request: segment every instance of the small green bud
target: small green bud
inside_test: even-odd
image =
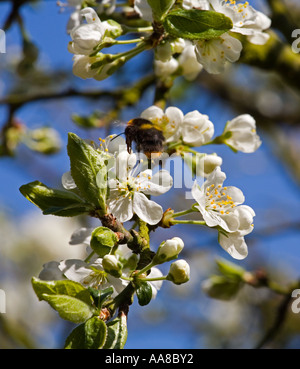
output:
[[[108,228],[104,227],[99,227],[95,229],[92,233],[91,244],[90,242],[91,247],[100,257],[104,257],[105,255],[109,254],[112,248],[117,244],[118,240],[118,238],[116,234]]]
[[[179,285],[188,282],[190,278],[190,267],[188,263],[184,260],[179,260],[173,263],[172,263],[168,274],[166,279],[171,281],[175,284]]]
[[[107,27],[108,24],[108,26],[105,32],[105,36],[112,37],[112,38],[116,38],[122,35],[123,34],[123,30],[121,25],[117,22],[111,19],[105,21]]]

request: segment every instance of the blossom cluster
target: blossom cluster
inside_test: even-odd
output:
[[[203,69],[212,74],[218,74],[223,72],[228,62],[234,63],[239,60],[243,46],[239,36],[245,36],[251,44],[263,45],[269,40],[269,35],[266,31],[271,26],[271,21],[266,15],[252,7],[249,2],[241,3],[231,0],[184,0],[181,8],[185,11],[193,10],[214,12],[225,17],[232,25],[231,29],[225,31],[220,35],[208,38],[186,37],[174,37],[164,33],[159,43],[155,45],[154,73],[163,80],[170,75],[181,75],[190,81],[194,80]],[[68,24],[68,31],[72,39],[68,48],[70,52],[74,54],[73,60],[74,62],[73,73],[80,78],[93,78],[99,80],[105,79],[112,74],[126,62],[145,49],[150,48],[152,27],[138,28],[131,31],[141,35],[140,39],[132,40],[117,39],[129,31],[124,27],[112,19],[101,21],[98,15],[112,16],[117,6],[116,1],[104,0],[97,9],[91,8],[81,9],[81,0],[73,1],[68,2],[75,7]],[[153,10],[147,0],[135,0],[133,8],[127,7],[127,11],[135,12],[141,18],[150,24],[154,23]],[[129,44],[137,43],[136,47],[123,53],[113,54],[102,53],[102,49],[118,44]]]
[[[118,134],[99,139],[100,143],[83,140],[74,134],[69,134],[68,153],[70,160],[70,171],[62,175],[63,190],[52,189],[37,181],[20,187],[22,194],[45,213],[60,216],[88,215],[101,221],[101,226],[77,229],[71,236],[70,245],[83,245],[86,249],[85,259],[71,259],[47,262],[34,285],[40,299],[44,299],[64,317],[76,323],[83,321],[85,334],[92,341],[102,336],[104,340],[99,346],[105,347],[109,323],[103,327],[99,321],[108,321],[119,310],[118,318],[119,330],[123,330],[121,319],[124,306],[130,306],[135,293],[141,306],[146,305],[155,298],[164,281],[170,281],[177,285],[188,282],[190,278],[190,267],[185,259],[176,260],[185,246],[182,238],[176,237],[162,241],[152,252],[151,232],[159,227],[166,228],[187,224],[215,229],[220,246],[235,259],[242,260],[249,254],[245,237],[253,231],[255,211],[245,203],[244,194],[239,188],[225,184],[226,175],[222,170],[223,159],[216,153],[209,154],[202,151],[209,145],[226,145],[235,152],[253,153],[260,147],[262,142],[256,130],[256,121],[250,114],[242,114],[227,122],[221,135],[215,136],[215,127],[209,116],[196,110],[185,113],[177,107],[171,106],[164,109],[154,104],[140,113],[135,131],[140,130],[140,134],[129,138],[125,130],[125,139]],[[171,75],[184,77],[189,81],[194,80],[203,69],[214,74],[223,72],[227,62],[235,62],[239,59],[243,46],[237,34],[244,36],[253,44],[264,45],[270,36],[265,32],[270,26],[270,19],[247,3],[241,4],[231,0],[201,0],[165,1],[163,8],[155,8],[156,1],[139,0],[121,5],[118,1],[103,0],[97,8],[85,7],[81,0],[67,0],[73,10],[67,28],[71,38],[68,49],[73,55],[73,74],[84,79],[93,78],[100,81],[110,76],[129,60],[145,50],[154,49],[154,72],[160,80],[168,79]],[[171,190],[174,185],[174,178],[165,167],[165,154],[178,156],[186,163],[193,174],[193,184],[188,188],[189,198],[194,200],[193,205],[178,212],[171,208],[164,210],[157,198]],[[125,13],[132,12],[144,22],[145,27],[131,27],[117,23],[113,15],[121,9]],[[180,28],[183,17],[196,16],[199,28],[194,32]],[[134,48],[117,53],[103,53],[104,48],[137,44]],[[151,140],[159,142],[159,152],[146,152],[142,144]],[[67,346],[81,344],[81,338],[75,333],[69,337]],[[169,271],[165,276],[157,266],[171,261]],[[120,38],[128,33],[134,33],[140,36],[136,39]],[[143,142],[138,142],[146,131],[151,134]],[[105,21],[100,21],[99,14],[105,16]],[[132,128],[134,124],[132,119],[127,126]],[[183,15],[179,23],[173,20]],[[140,150],[147,154],[142,157]],[[193,154],[190,159],[185,154]]]

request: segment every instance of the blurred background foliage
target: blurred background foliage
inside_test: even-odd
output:
[[[82,257],[84,246],[68,246],[71,233],[82,225],[93,226],[88,219],[63,219],[42,215],[22,197],[18,190],[22,184],[38,179],[50,186],[60,187],[61,175],[69,169],[66,147],[67,132],[74,132],[82,137],[95,140],[110,133],[121,133],[124,129],[123,123],[140,114],[142,110],[152,105],[160,83],[152,73],[153,53],[149,51],[130,62],[106,81],[80,80],[72,75],[72,55],[67,52],[68,37],[66,26],[71,9],[58,7],[55,0],[17,0],[0,2],[0,28],[6,32],[6,53],[0,55],[0,287],[6,294],[6,314],[0,314],[0,348],[60,348],[72,326],[62,320],[45,304],[39,303],[31,288],[30,278],[39,274],[43,264],[51,260]],[[295,0],[250,1],[258,9],[269,15],[273,22],[270,41],[263,47],[254,47],[244,42],[244,51],[239,63],[229,66],[225,74],[214,76],[203,71],[192,84],[179,77],[165,96],[168,105],[176,105],[186,113],[196,109],[209,116],[216,126],[216,134],[221,133],[226,121],[239,114],[248,113],[255,117],[264,145],[254,154],[235,154],[225,147],[206,147],[207,152],[216,152],[223,157],[223,169],[227,175],[227,184],[235,185],[244,191],[247,203],[256,210],[255,230],[247,239],[250,256],[238,265],[287,289],[300,279],[300,217],[299,213],[300,179],[300,55],[292,52],[292,32],[300,23],[300,3]],[[215,233],[205,229],[177,225],[168,230],[157,230],[152,240],[153,250],[165,239],[178,236],[185,240],[184,258],[191,264],[191,282],[182,286],[165,284],[155,300],[143,309],[134,303],[129,312],[129,334],[126,348],[300,348],[300,314],[292,313],[290,293],[275,293],[269,286],[258,288],[246,284],[230,301],[222,301],[208,297],[202,290],[201,283],[216,272],[216,259],[228,257],[218,244]],[[162,206],[180,210],[187,190],[174,189],[161,200]]]

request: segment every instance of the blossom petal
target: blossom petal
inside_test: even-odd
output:
[[[107,204],[111,213],[122,223],[130,220],[133,216],[133,207],[131,198],[127,197],[120,196],[119,191],[117,190],[112,190],[110,194],[110,196],[107,202]]]
[[[94,228],[87,228],[83,227],[73,232],[73,233],[69,242],[70,245],[78,245],[82,244],[86,245],[90,245],[91,235],[92,232]]]
[[[141,117],[142,118],[152,121],[156,119],[161,119],[164,115],[164,111],[160,108],[156,106],[151,106],[142,112]]]
[[[163,214],[163,210],[161,206],[153,201],[148,199],[143,193],[138,192],[134,194],[133,205],[133,210],[136,215],[142,220],[146,222],[147,224],[152,225],[157,224],[161,219]]]
[[[163,281],[161,280],[159,281],[153,281],[149,282],[151,286],[152,290],[152,299],[155,299],[156,296],[158,291],[161,287],[163,283]],[[154,267],[155,268],[151,268],[151,271],[147,278],[155,278],[162,277],[163,275],[163,274],[158,268]]]
[[[39,277],[42,280],[48,281],[55,280],[61,280],[65,279],[65,278],[62,272],[59,268],[59,264],[61,263],[55,261],[51,261],[43,265],[43,270],[40,272]]]
[[[248,254],[248,248],[243,236],[241,236],[239,232],[235,232],[237,233],[232,233],[227,235],[227,236],[221,233],[219,233],[219,242],[222,248],[231,255],[234,259],[241,260],[246,258]]]
[[[149,181],[145,183],[147,190],[143,190],[143,193],[150,195],[157,196],[165,193],[170,190],[173,185],[173,179],[172,177],[167,170],[161,170],[155,174]]]

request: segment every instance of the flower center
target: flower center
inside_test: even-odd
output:
[[[213,184],[206,189],[205,206],[206,210],[208,210],[218,212],[223,215],[224,214],[229,214],[231,209],[235,207],[236,206],[234,202],[230,196],[226,193],[227,187],[223,187],[220,185],[217,187]]]
[[[90,285],[96,288],[107,282],[107,273],[104,271],[91,266],[90,269],[93,271],[83,280],[83,284],[88,285]]]
[[[152,123],[160,127],[164,133],[165,134],[169,132],[170,130],[174,130],[176,128],[176,124],[174,120],[171,121],[168,116],[164,115],[160,118],[154,118],[152,121]]]

